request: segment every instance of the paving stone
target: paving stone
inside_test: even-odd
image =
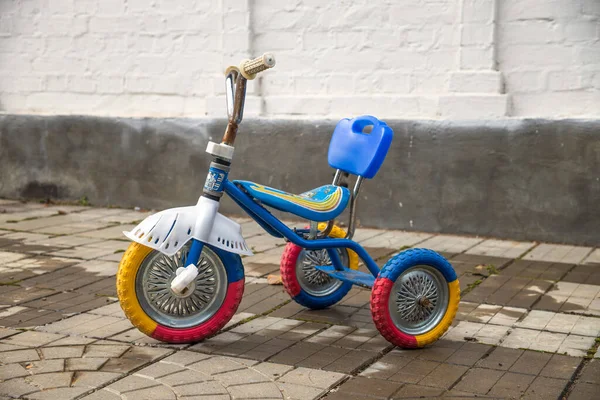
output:
[[[481,394],[486,394],[497,383],[504,373],[501,371],[478,368],[472,368],[467,372],[463,378],[455,387],[457,390]]]
[[[591,360],[583,369],[579,381],[585,382],[593,384],[600,384],[600,361],[595,359]]]
[[[461,253],[469,249],[482,242],[483,242],[483,239],[451,235],[437,235],[419,243],[419,247],[426,248],[439,252]]]
[[[561,346],[564,341],[567,337],[567,334],[560,333],[544,332],[540,332],[535,341],[533,341],[529,347],[529,349],[534,350],[550,352],[556,352]]]
[[[28,376],[29,374],[25,368],[18,364],[10,364],[8,365],[0,365],[0,381],[3,381],[19,377]]]
[[[68,336],[51,343],[53,344],[51,345],[58,346],[83,345],[89,344],[96,341],[96,339],[73,336]]]
[[[99,387],[105,385],[110,382],[117,379],[117,378],[121,377],[121,374],[116,373],[93,371],[79,371],[74,374],[72,382],[72,386],[83,387],[90,389]]]
[[[56,293],[56,290],[50,289],[38,288],[34,287],[23,289],[15,286],[3,293],[0,293],[0,304],[8,304],[15,305],[23,303],[47,296]]]
[[[283,394],[284,398],[289,399],[317,399],[326,390],[318,388],[309,386],[287,383],[276,382],[276,384]]]
[[[546,330],[553,332],[570,333],[578,321],[581,317],[577,315],[561,314],[556,313],[544,328]]]
[[[442,364],[433,361],[421,360],[411,360],[407,365],[403,367],[396,373],[389,378],[389,380],[406,383],[418,383],[427,376],[438,367]]]
[[[333,389],[336,391],[330,391],[332,392],[328,393],[325,399],[330,400],[369,400],[376,399],[376,397],[369,396],[365,395],[360,395],[352,394],[344,392],[341,392],[336,389]],[[377,398],[380,399],[382,398]]]
[[[544,244],[540,244],[522,258],[526,260],[532,260],[567,263],[577,264],[583,261],[591,252],[593,248],[567,245]]]
[[[135,375],[145,378],[158,379],[164,376],[173,374],[177,372],[182,371],[182,367],[178,365],[163,362],[159,362],[148,366],[137,372]]]
[[[548,362],[552,356],[551,354],[537,352],[531,351],[524,351],[522,355],[519,358],[512,366],[509,370],[516,373],[537,375],[541,372]]]
[[[314,370],[303,368],[297,368],[283,375],[278,381],[289,383],[313,386],[323,389],[333,386],[343,379],[346,375],[338,373]]]
[[[8,395],[14,398],[18,398],[19,397],[27,394],[36,392],[38,389],[30,385],[22,378],[16,378],[0,383],[0,395]]]
[[[531,383],[535,378],[535,376],[519,374],[510,372],[507,372],[502,376],[492,388],[488,394],[491,396],[498,396],[503,398],[518,399],[524,394]]]
[[[36,347],[43,346],[47,344],[58,340],[64,337],[64,335],[50,333],[31,331],[27,331],[13,336],[3,340],[4,343],[8,343],[28,347]]]
[[[585,356],[594,343],[594,337],[589,337],[574,335],[572,334],[567,336],[561,344],[558,350],[558,353],[577,357],[581,357]]]
[[[61,388],[50,389],[40,392],[32,393],[27,396],[28,399],[39,400],[49,400],[62,399],[66,400],[70,399],[74,399],[89,390],[88,388],[70,387],[63,387]]]
[[[475,336],[485,325],[480,323],[476,323],[465,321],[459,321],[456,325],[451,327],[442,338],[449,340],[463,341],[466,338],[474,338]]]
[[[526,328],[538,330],[543,330],[556,314],[548,311],[532,310],[527,315],[524,319],[515,325],[521,328]]]
[[[45,360],[29,362],[24,364],[26,368],[30,373],[37,374],[41,374],[51,372],[60,372],[64,371],[64,364],[65,364],[63,359],[53,359],[49,360]]]
[[[254,399],[258,398],[265,399],[274,399],[283,398],[283,397],[278,387],[274,383],[271,382],[267,383],[260,383],[249,385],[233,386],[227,389],[229,393],[233,398],[246,399]],[[198,392],[192,392],[195,394]]]
[[[84,350],[84,346],[63,346],[59,347],[45,347],[41,349],[42,354],[45,359],[71,358],[80,357],[83,355]]]
[[[488,323],[495,315],[498,312],[502,309],[502,306],[485,304],[480,304],[474,309],[466,315],[463,319],[467,321],[484,323]]]
[[[408,384],[403,386],[400,390],[393,395],[392,399],[405,399],[428,398],[440,398],[444,390],[442,389],[425,386]]]
[[[71,380],[74,372],[55,372],[53,373],[48,373],[33,375],[27,378],[26,381],[36,387],[42,390],[60,387],[66,387],[70,386]]]
[[[189,351],[179,351],[161,360],[161,364],[173,364],[181,366],[187,366],[197,362],[211,358],[210,356]]]
[[[436,345],[436,346],[425,347],[425,348],[419,350],[416,358],[424,360],[443,362],[445,361],[456,352],[456,348],[446,347]]]
[[[376,236],[381,235],[386,232],[385,230],[375,229],[361,228],[357,228],[354,233],[353,240],[362,244],[365,241]]]
[[[493,345],[497,345],[508,335],[510,328],[506,326],[502,326],[486,325],[480,329],[474,337],[480,343],[490,344]]]
[[[108,360],[107,358],[69,358],[65,360],[65,371],[95,371],[101,368]]]
[[[532,242],[519,242],[493,239],[489,239],[482,242],[468,250],[466,254],[471,254],[511,258],[517,258],[519,257],[533,247],[536,244]]]
[[[541,331],[535,330],[518,328],[514,328],[508,337],[503,341],[502,346],[511,348],[520,349],[529,349],[535,341]]]
[[[28,350],[20,350],[4,352],[0,352],[0,362],[5,364],[21,362],[28,361],[35,361],[39,360],[38,353],[34,350],[26,349]]]
[[[0,263],[3,264],[29,257],[29,255],[27,254],[16,253],[10,252],[0,251]]]
[[[349,374],[353,373],[357,370],[371,363],[378,355],[378,353],[358,350],[351,350],[338,359],[324,367],[324,369]]]
[[[13,329],[0,327],[0,339],[3,339],[11,336],[21,332],[21,331]]]
[[[479,360],[476,365],[479,367],[492,369],[503,370],[508,370],[520,357],[523,353],[523,350],[519,350],[501,347],[496,347],[488,356]]]
[[[115,382],[108,386],[108,389],[114,392],[118,393],[131,392],[146,388],[153,387],[153,388],[162,386],[159,383],[153,380],[143,378],[135,375],[131,375],[124,378]]]
[[[79,233],[76,236],[94,238],[113,240],[117,240],[125,238],[122,232],[132,230],[136,225],[129,224],[125,224],[97,230],[87,232]]]
[[[515,261],[502,270],[501,273],[503,275],[534,279],[556,281],[560,280],[572,270],[575,266],[571,264],[544,262],[529,260],[515,260]]]
[[[213,357],[207,362],[203,360],[187,366],[188,368],[202,373],[210,376],[226,372],[238,370],[244,367],[243,365],[233,359],[225,357]]]
[[[158,379],[159,382],[166,386],[171,387],[199,382],[207,380],[205,376],[197,371],[192,370],[188,369],[186,369],[164,376]],[[241,375],[245,374],[247,378],[251,378],[246,374],[247,370],[238,370],[237,373]],[[267,379],[259,376],[259,378],[264,378],[256,381],[261,382]],[[228,386],[228,381],[227,383],[223,386]],[[238,384],[241,383],[238,379]]]
[[[59,333],[63,332],[71,334],[74,329],[80,326],[101,318],[102,317],[98,315],[88,314],[81,314],[48,325],[39,329],[46,332],[50,332]]]
[[[569,380],[573,375],[581,362],[581,358],[572,357],[556,354],[555,353],[546,365],[539,374],[541,376],[560,379],[565,379]]]
[[[430,386],[445,389],[449,389],[455,382],[459,380],[461,376],[467,372],[468,368],[464,366],[446,364],[442,364],[435,368],[432,372],[419,382],[420,385]]]
[[[595,285],[600,285],[600,263],[595,264],[577,265],[566,274],[562,280],[566,282],[585,283]]]
[[[392,231],[387,231],[382,234],[363,241],[361,244],[365,247],[379,247],[395,249],[399,249],[404,246],[413,246],[433,236],[434,235],[414,232]]]
[[[529,387],[522,398],[523,399],[543,399],[558,398],[562,392],[568,381],[558,379],[542,377],[537,377]]]
[[[343,383],[339,388],[339,392],[363,396],[367,396],[375,398],[386,398],[390,396],[400,388],[402,384],[395,382],[388,381],[363,377],[354,377]]]
[[[360,374],[361,376],[370,377],[381,379],[388,379],[409,363],[410,363],[412,359],[408,357],[404,357],[400,354],[394,351],[392,351],[384,356],[379,360],[372,364],[362,372]]]
[[[252,368],[257,371],[266,376],[272,380],[278,379],[280,377],[284,375],[289,371],[293,369],[293,367],[286,365],[277,364],[269,362],[264,362],[262,363],[253,365]]]
[[[577,382],[574,386],[572,390],[569,395],[569,400],[583,400],[596,399],[600,397],[600,385],[596,385],[582,382]]]

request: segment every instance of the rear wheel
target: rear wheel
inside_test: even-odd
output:
[[[410,249],[399,254],[388,261],[379,274],[372,289],[371,300],[371,308],[373,319],[378,330],[388,341],[398,346],[409,348],[422,347],[434,342],[444,334],[451,324],[456,314],[460,298],[459,282],[453,269],[449,262],[436,252],[425,249]]]
[[[352,287],[351,283],[338,280],[315,268],[317,266],[332,265],[326,249],[310,250],[304,249],[292,243],[287,243],[281,261],[280,270],[283,284],[289,295],[298,303],[308,308],[319,309],[330,307],[340,301]],[[337,249],[343,264],[351,269],[358,270],[358,257],[356,253],[347,249]],[[335,225],[328,237],[343,238],[347,233]],[[320,224],[318,229],[325,230],[325,224]]]
[[[244,288],[243,269],[240,257],[205,244],[197,265],[199,274],[184,293],[178,294],[171,290],[170,284],[176,275],[177,268],[186,266],[185,260],[190,247],[190,242],[172,257],[137,243],[132,243],[124,255],[119,267],[117,278],[117,291],[122,308],[134,326],[147,335],[159,340],[172,343],[193,342],[201,340],[216,333],[220,329],[231,319],[240,303]]]

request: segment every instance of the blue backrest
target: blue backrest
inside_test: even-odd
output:
[[[365,115],[351,119],[342,119],[336,126],[329,146],[328,157],[329,165],[333,168],[342,170],[351,174],[371,179],[375,176],[382,164],[389,149],[393,135],[392,129],[383,122],[372,116]],[[371,133],[366,133],[365,127],[372,126]]]

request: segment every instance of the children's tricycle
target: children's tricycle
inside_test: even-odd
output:
[[[447,330],[456,314],[459,301],[459,285],[456,274],[449,262],[434,251],[423,249],[410,249],[393,256],[381,269],[363,247],[352,239],[355,228],[356,203],[362,182],[375,176],[383,162],[392,141],[392,128],[371,115],[341,120],[335,128],[329,147],[328,162],[336,170],[333,182],[298,195],[251,182],[228,179],[234,153],[234,142],[243,113],[247,81],[275,64],[274,56],[267,54],[256,59],[244,61],[239,67],[228,67],[225,78],[229,121],[221,143],[209,142],[206,151],[213,157],[201,196],[196,205],[165,210],[150,216],[125,235],[132,241],[120,264],[117,279],[118,296],[125,314],[138,329],[156,339],[170,343],[195,342],[215,334],[232,318],[240,303],[244,289],[244,271],[240,255],[253,255],[242,237],[241,226],[218,212],[220,200],[225,192],[269,234],[288,241],[281,260],[281,275],[285,289],[296,302],[311,309],[327,308],[339,302],[354,285],[371,288],[371,310],[375,326],[388,341],[402,347],[422,347],[435,341]],[[291,213],[310,222],[305,229],[290,229],[265,207]],[[349,205],[349,219],[347,233],[333,222]],[[350,174],[357,177],[352,192],[347,187]],[[370,273],[357,270],[360,258]]]

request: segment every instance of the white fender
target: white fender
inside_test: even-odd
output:
[[[211,204],[211,200],[205,201],[199,201],[198,205],[168,209],[149,216],[129,232],[122,232],[131,240],[159,251],[169,256],[173,255],[179,250],[192,238],[196,239],[213,246],[236,254],[249,255],[253,254],[245,242],[241,233],[241,228],[239,224],[217,212],[218,204]],[[212,220],[214,215],[214,224]]]

